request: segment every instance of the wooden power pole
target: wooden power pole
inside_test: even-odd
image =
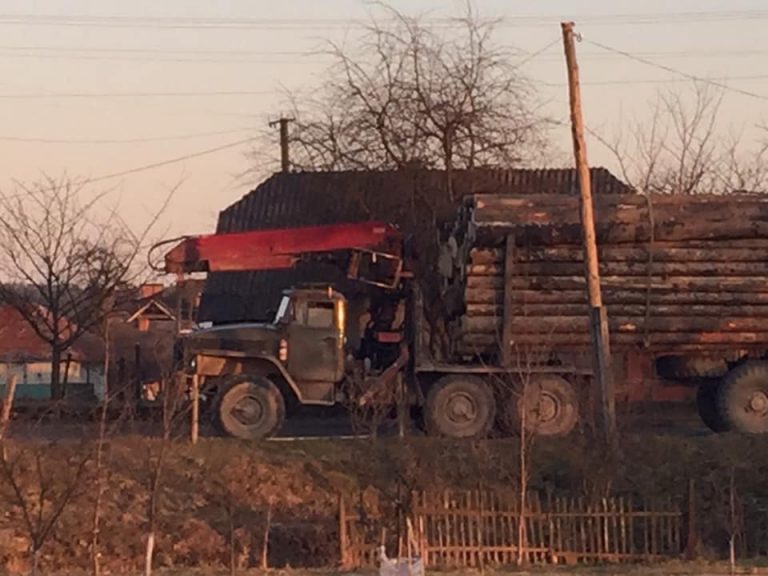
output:
[[[561,23],[568,75],[569,95],[573,144],[581,200],[580,204],[587,286],[589,301],[590,324],[593,352],[593,370],[599,390],[601,423],[602,431],[609,446],[616,447],[616,439],[615,397],[611,359],[607,313],[602,301],[590,173],[588,164],[580,92],[579,74],[574,42],[573,22]]]
[[[270,128],[279,125],[281,156],[281,171],[285,173],[290,172],[289,145],[289,141],[288,124],[294,120],[293,118],[280,117],[277,121],[273,121],[269,123]]]

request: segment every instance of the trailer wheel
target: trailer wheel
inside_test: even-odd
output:
[[[749,361],[738,366],[729,372],[722,381],[717,399],[719,410],[727,426],[732,430],[745,433],[759,434],[768,432],[768,363],[757,361]]]
[[[214,406],[214,424],[225,435],[241,439],[258,439],[272,436],[281,428],[285,417],[285,404],[281,393],[274,383],[265,377],[249,375],[239,375],[226,380],[220,388]]]
[[[476,377],[464,375],[445,376],[433,384],[426,398],[425,419],[428,434],[454,438],[479,438],[487,436],[493,425],[496,413],[496,403],[493,393],[486,382]]]
[[[525,398],[520,394],[510,395],[499,425],[507,432],[518,434],[525,414],[525,431],[538,436],[555,437],[566,436],[572,432],[579,420],[578,395],[570,382],[560,376],[552,375],[540,375],[531,377],[525,392]]]
[[[703,384],[698,386],[696,400],[699,415],[703,423],[711,430],[718,433],[728,431],[728,426],[721,413],[718,401],[719,386]]]

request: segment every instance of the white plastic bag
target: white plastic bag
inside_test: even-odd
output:
[[[387,558],[384,546],[380,546],[380,553],[379,576],[424,576],[425,572],[421,558],[417,557],[409,559],[405,558],[393,559]]]

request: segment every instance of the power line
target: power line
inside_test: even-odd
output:
[[[589,43],[604,50],[621,55],[627,58],[646,65],[656,68],[699,82],[709,84],[722,89],[731,91],[762,100],[768,100],[768,96],[742,89],[730,86],[722,82],[701,77],[676,69],[672,67],[637,56],[625,51],[610,47],[595,41],[585,40]]]
[[[75,145],[88,144],[121,144],[142,143],[186,140],[214,136],[233,134],[248,131],[255,130],[252,128],[239,128],[239,129],[205,132],[179,135],[120,139],[63,139],[35,138],[11,136],[4,136],[0,135],[0,141],[6,141],[30,143],[57,144],[71,144]]]
[[[320,50],[292,51],[234,50],[183,50],[148,48],[75,47],[67,46],[26,46],[0,45],[0,56],[12,57],[111,60],[131,61],[210,62],[277,63],[281,64],[303,62],[308,58],[333,56],[329,52]],[[709,49],[696,50],[655,51],[633,52],[636,57],[663,57],[678,58],[762,56],[768,54],[768,50],[762,49],[714,50]],[[624,55],[598,51],[580,53],[580,59],[610,58]],[[563,58],[559,55],[544,55],[543,59],[559,61]],[[280,58],[275,60],[250,59],[249,56]],[[549,49],[552,45],[547,45],[541,50],[534,53],[536,55]],[[298,60],[281,58],[299,56]],[[555,45],[561,40],[557,39]],[[523,61],[518,66],[527,62]]]
[[[662,84],[690,81],[689,77],[683,78],[669,78],[661,79],[657,78],[641,79],[626,79],[614,80],[592,81],[586,81],[579,83],[583,86],[599,86],[622,85]],[[768,79],[768,74],[762,74],[760,75],[752,75],[725,77],[715,77],[707,79],[701,79],[702,82],[733,81],[761,80]],[[539,80],[534,82],[549,87],[561,87],[568,85],[563,82],[550,82]],[[733,89],[729,85],[727,89]]]
[[[519,68],[523,66],[542,55],[548,50],[560,42],[560,38],[558,37],[548,43],[541,48],[531,53],[524,58],[519,62],[514,65],[514,68]]]
[[[9,94],[0,94],[0,99],[36,99],[79,98],[130,98],[153,97],[161,98],[166,97],[197,97],[220,96],[246,96],[273,95],[279,93],[277,90],[236,90],[230,91],[219,90],[215,91],[185,92],[135,92],[131,93],[101,92],[53,93],[31,93]]]
[[[4,52],[0,51],[0,57],[11,58],[45,59],[64,60],[99,61],[142,62],[173,63],[188,63],[201,64],[210,63],[214,64],[229,63],[240,63],[252,65],[257,64],[274,64],[278,65],[293,64],[315,64],[304,59],[276,59],[270,60],[242,58],[210,58],[202,57],[194,58],[172,57],[145,57],[94,55],[82,55],[33,52],[28,53],[16,52]]]
[[[245,18],[224,18],[216,17],[200,18],[178,17],[58,15],[20,14],[1,14],[0,24],[9,25],[64,26],[121,28],[192,29],[257,29],[276,30],[321,29],[364,27],[366,23],[356,19],[326,18],[309,19]],[[768,10],[743,10],[739,11],[696,11],[665,13],[637,13],[590,15],[579,15],[579,23],[593,25],[642,24],[661,24],[755,20],[768,18]],[[525,27],[550,26],[562,20],[563,14],[515,16],[497,23],[501,27]],[[452,27],[465,25],[458,20],[453,18],[424,18],[420,20],[434,26]],[[382,19],[383,23],[394,19]]]
[[[167,54],[186,55],[265,56],[307,56],[324,54],[324,51],[312,50],[283,50],[279,51],[261,50],[183,50],[159,48],[135,48],[91,46],[87,47],[82,47],[47,45],[0,45],[0,50],[39,51],[69,52],[114,53],[119,54],[123,53],[134,54]]]
[[[98,60],[152,62],[224,63],[229,62],[255,64],[271,64],[304,63],[308,59],[330,56],[329,52],[314,50],[292,51],[238,50],[174,50],[130,48],[51,46],[22,46],[6,45],[0,47],[0,56],[8,58],[28,58],[80,60]],[[264,59],[266,57],[275,59]]]
[[[208,149],[163,161],[153,163],[140,166],[117,172],[110,173],[86,179],[82,184],[90,184],[150,170],[174,164],[188,160],[208,155],[239,146],[254,141],[258,137],[250,137],[244,139]]]
[[[650,58],[671,58],[675,59],[680,58],[723,58],[756,56],[763,56],[768,55],[768,50],[760,49],[726,50],[711,50],[707,49],[701,50],[689,49],[691,50],[655,51],[634,52],[634,56]],[[579,53],[579,59],[604,59],[620,57],[625,57],[621,54],[611,53],[603,51],[588,51]],[[561,61],[563,56],[555,55],[545,55],[543,59]]]

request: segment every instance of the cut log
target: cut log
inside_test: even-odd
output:
[[[745,317],[768,318],[768,305],[742,305],[738,306],[695,304],[656,304],[652,303],[650,307],[650,316],[660,317],[677,316],[715,318]],[[541,316],[568,317],[573,316],[588,317],[588,306],[586,302],[578,304],[559,303],[541,304],[515,304],[510,308],[509,313],[512,317],[521,317],[534,319]],[[465,315],[469,317],[503,318],[504,310],[500,304],[467,304]],[[645,317],[647,307],[643,304],[619,305],[607,303],[609,316],[615,315],[630,317]]]
[[[754,306],[768,304],[768,292],[746,292],[740,293],[718,292],[684,292],[651,292],[649,300],[652,305],[695,304],[733,306]],[[535,304],[586,304],[587,300],[586,292],[582,290],[547,291],[519,289],[514,292],[514,302],[520,306]],[[626,290],[611,288],[603,288],[603,299],[609,306],[630,305],[645,305],[647,298],[646,289]],[[476,304],[500,304],[503,300],[503,289],[468,289],[465,293],[465,301],[467,305]]]
[[[633,243],[655,241],[707,240],[768,238],[768,196],[735,194],[726,196],[702,196],[695,199],[661,195],[651,196],[651,200],[641,195],[595,197],[595,219],[598,243]],[[510,234],[530,245],[581,244],[581,230],[578,198],[549,195],[535,195],[524,197],[477,195],[472,198],[472,232],[479,241],[499,241]],[[655,226],[652,234],[650,223],[651,204]]]
[[[679,316],[649,317],[646,321],[645,317],[609,316],[609,326],[612,334],[633,333],[644,334],[646,330],[651,333],[742,332],[768,331],[768,324],[764,318],[742,317],[716,318]],[[536,334],[545,337],[549,335],[578,333],[589,334],[589,318],[585,316],[540,316],[538,317],[513,317],[510,321],[510,332],[516,336],[524,334]],[[497,334],[501,329],[503,322],[501,318],[493,317],[466,317],[462,317],[461,328],[465,334]]]
[[[672,244],[656,242],[651,245],[636,246],[620,245],[610,245],[598,246],[599,260],[603,262],[648,262],[650,249],[653,253],[653,260],[659,262],[768,262],[768,239],[757,242],[739,241],[737,246],[735,242],[720,241],[716,242],[686,242],[684,246],[679,243]],[[517,252],[517,260],[521,262],[583,262],[583,249],[579,246],[520,246]],[[504,264],[504,248],[496,248],[476,247],[469,252],[469,261],[473,264]]]
[[[755,276],[728,278],[712,278],[681,276],[665,278],[657,276],[648,277],[640,276],[603,276],[600,284],[606,290],[615,289],[644,291],[649,289],[653,291],[728,292],[745,292],[764,293],[768,287],[768,283],[765,277]],[[510,286],[514,289],[550,291],[573,290],[585,289],[585,278],[577,276],[539,276],[527,278],[516,277],[510,281]],[[503,288],[504,280],[497,276],[472,276],[467,278],[466,285],[468,289],[492,289],[499,290]]]
[[[740,333],[736,332],[690,333],[673,333],[653,334],[647,343],[649,347],[662,348],[669,346],[689,347],[693,349],[704,350],[714,348],[733,348],[734,345],[762,349],[768,346],[768,332]],[[554,334],[544,337],[539,334],[522,334],[516,336],[510,346],[547,346],[554,350],[572,347],[584,348],[592,346],[589,334]],[[456,344],[457,349],[465,351],[482,350],[486,353],[492,353],[499,350],[499,338],[491,334],[466,334]],[[643,347],[645,344],[643,336],[639,334],[611,334],[611,347],[618,349],[632,347]]]
[[[768,279],[768,258],[761,262],[663,262],[659,261],[621,262],[600,262],[600,273],[605,276],[640,276],[648,274],[649,268],[653,276],[675,276],[734,277],[765,275]],[[584,264],[580,262],[545,262],[515,262],[512,272],[516,276],[524,277],[545,276],[576,276],[584,272]],[[503,276],[505,267],[501,264],[473,264],[466,267],[466,276]]]
[[[768,196],[740,194],[724,196],[650,196],[629,195],[596,197],[596,220],[603,300],[607,304],[612,346],[625,347],[649,346],[659,350],[768,348]],[[589,323],[578,198],[548,195],[507,196],[475,195],[469,203],[465,222],[470,222],[469,234],[462,236],[457,264],[461,272],[452,280],[464,296],[463,318],[451,318],[456,348],[463,354],[482,349],[484,354],[498,354],[500,339],[524,345],[541,345],[548,342],[555,348],[590,348]],[[515,237],[513,261],[506,258],[506,241]]]

